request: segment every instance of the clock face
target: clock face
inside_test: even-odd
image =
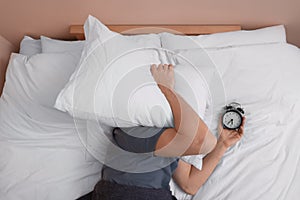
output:
[[[231,110],[232,111],[227,111],[223,116],[222,122],[225,128],[230,129],[235,129],[239,128],[242,123],[242,117],[237,111]]]

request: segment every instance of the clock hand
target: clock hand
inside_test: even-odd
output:
[[[227,123],[229,126],[229,123],[233,124],[233,119],[232,119]]]

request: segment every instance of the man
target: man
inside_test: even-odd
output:
[[[102,180],[98,182],[94,189],[93,196],[93,200],[140,200],[144,199],[151,200],[167,200],[176,199],[171,193],[169,186],[171,176],[182,190],[189,194],[194,195],[205,182],[211,174],[227,149],[238,141],[243,136],[245,119],[243,119],[243,124],[239,130],[225,130],[220,123],[219,128],[219,137],[217,141],[206,125],[198,115],[184,99],[174,91],[174,67],[171,65],[151,65],[151,72],[157,84],[169,103],[172,110],[174,121],[174,127],[154,128],[156,127],[145,127],[115,128],[113,132],[114,144],[128,152],[139,153],[142,159],[137,162],[137,158],[133,157],[128,158],[126,154],[121,151],[108,156],[113,157],[112,162],[117,162],[120,167],[130,166],[136,169],[138,173],[132,172],[128,172],[115,169],[108,163],[103,167],[102,176]],[[197,155],[200,154],[207,154],[204,159],[202,171],[193,166],[178,159],[178,157],[188,155]],[[154,169],[146,172],[139,172],[147,166]],[[154,168],[162,163],[160,168]],[[171,162],[166,164],[166,160]]]

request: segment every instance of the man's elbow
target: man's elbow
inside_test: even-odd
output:
[[[211,152],[215,147],[217,143],[217,138],[209,131],[208,131],[205,137],[200,150],[200,154],[207,154]]]
[[[194,141],[192,145],[193,152],[195,152],[197,154],[207,154],[213,150],[215,148],[217,141],[216,137],[208,130],[205,136],[206,137],[198,138],[194,138]]]
[[[194,195],[198,192],[199,188],[194,186],[189,185],[185,185],[187,186],[182,187],[182,190],[186,193],[190,195]]]

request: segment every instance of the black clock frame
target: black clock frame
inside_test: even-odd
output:
[[[238,111],[234,109],[229,109],[231,110],[226,110],[222,117],[222,122],[223,128],[230,130],[235,130],[239,129],[242,124],[243,117],[241,113]],[[230,128],[226,126],[223,122],[224,116],[227,112],[228,113],[229,112],[234,112],[238,114],[241,118],[242,119],[240,123],[237,128]]]

